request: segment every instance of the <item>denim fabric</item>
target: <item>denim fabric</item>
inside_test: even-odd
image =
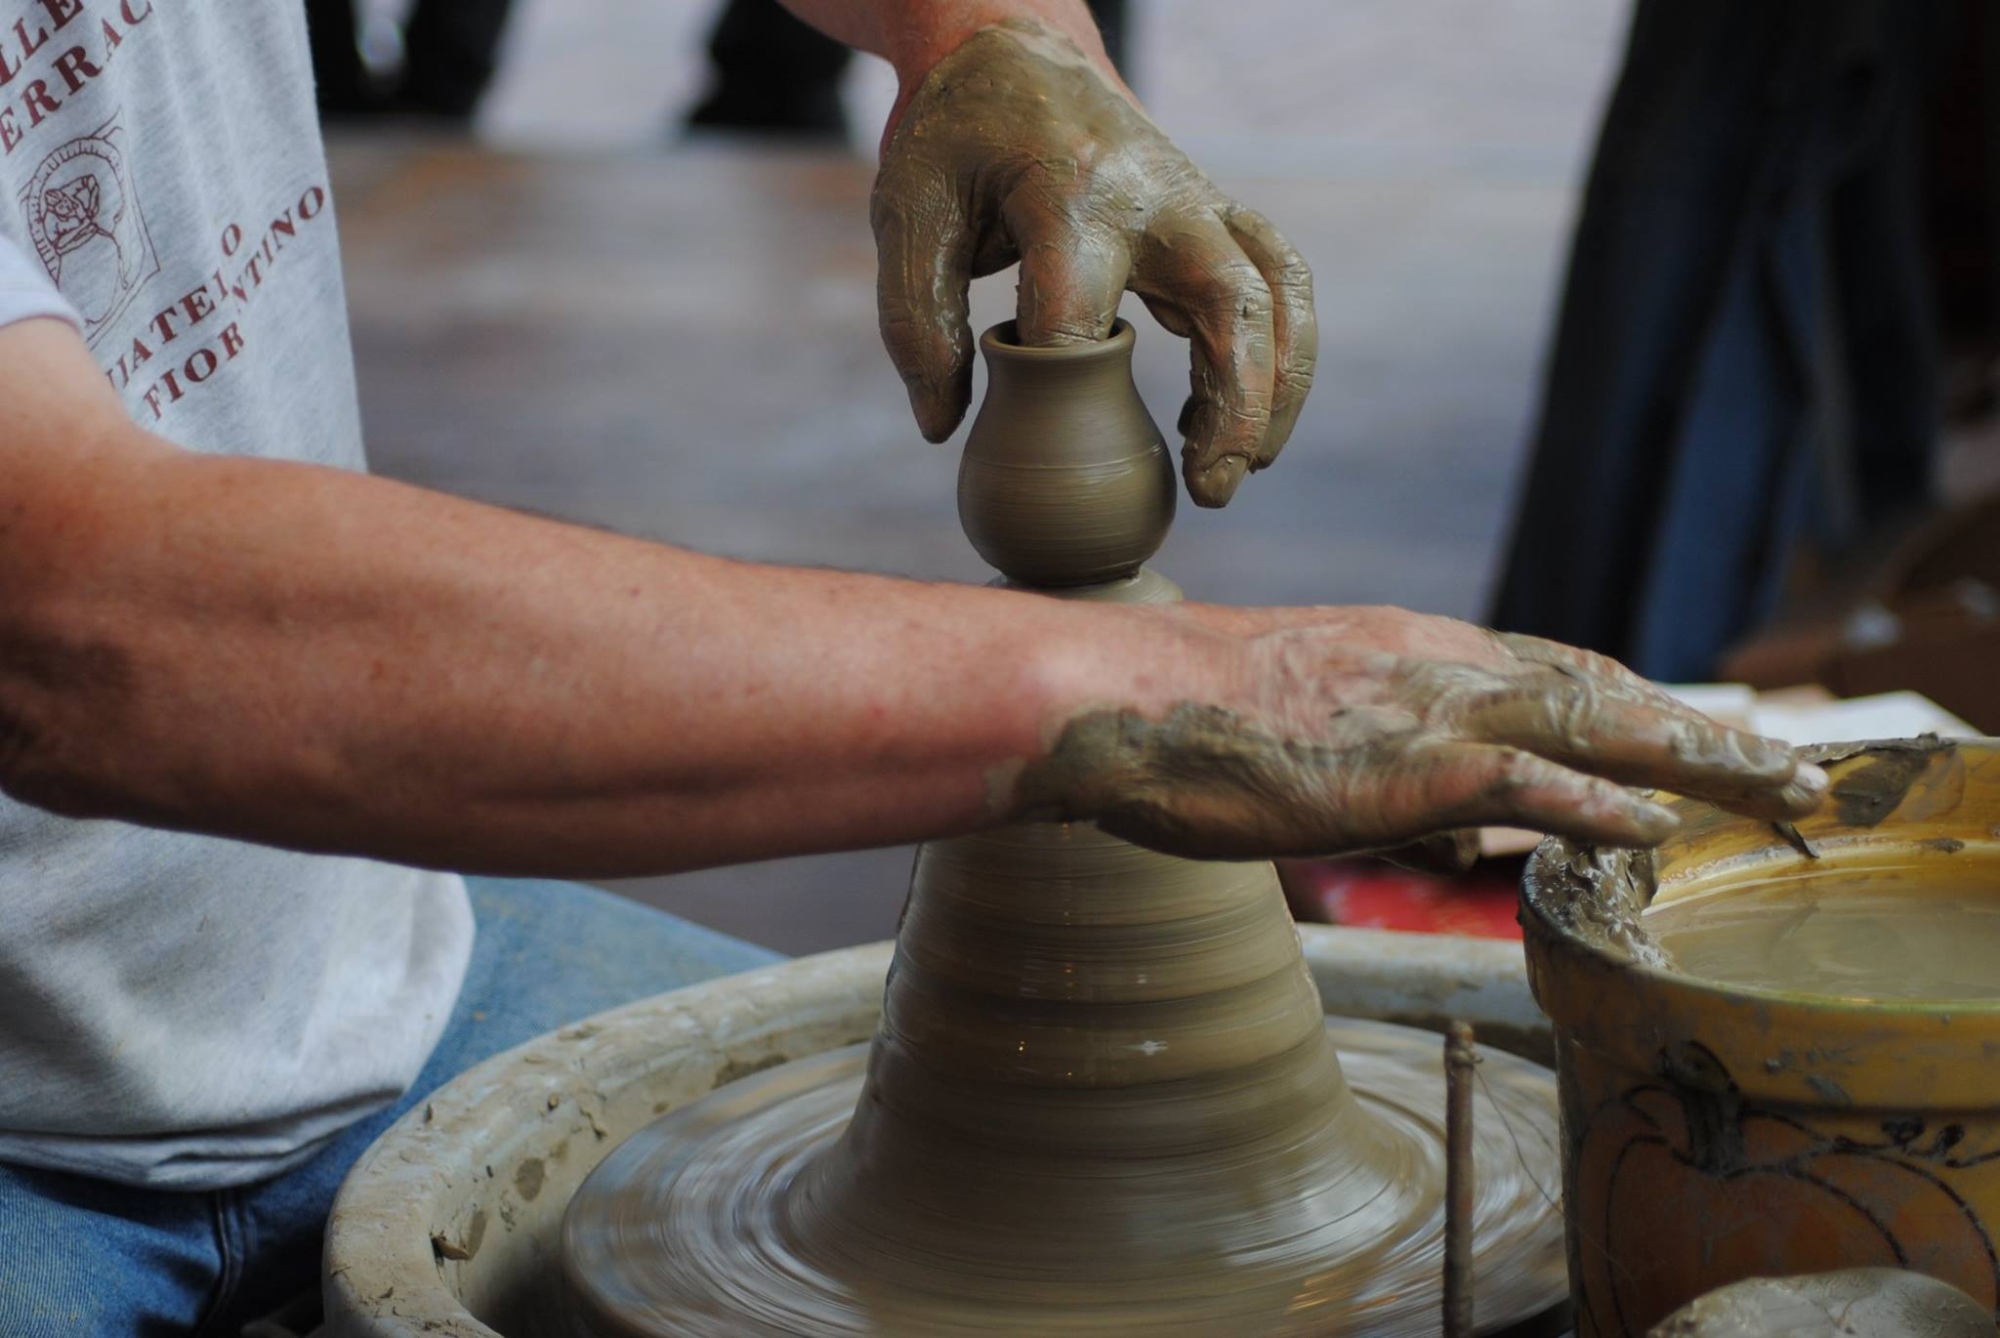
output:
[[[316,1284],[323,1225],[344,1173],[387,1126],[425,1095],[480,1060],[586,1015],[691,983],[768,964],[779,955],[575,883],[468,878],[478,929],[470,970],[451,1022],[419,1078],[401,1102],[353,1125],[304,1166],[273,1180],[209,1194],[143,1190],[52,1172],[0,1165],[0,1335],[11,1338],[90,1336],[141,1338],[172,1334],[228,1335]]]
[[[1613,654],[1651,677],[1685,681],[1709,676],[1719,653],[1770,612],[1796,552],[1835,562],[1929,499],[1937,421],[1936,361],[1922,207],[1927,111],[1950,30],[1950,6],[1874,0],[1639,0],[1618,85],[1604,120],[1573,245],[1532,453],[1491,622]]]

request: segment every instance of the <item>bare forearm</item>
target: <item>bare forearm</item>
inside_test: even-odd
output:
[[[377,479],[269,462],[192,456],[168,448],[71,476],[77,501],[57,522],[0,537],[16,598],[0,649],[8,787],[22,798],[74,814],[116,816],[282,844],[475,870],[583,875],[657,871],[805,850],[892,843],[973,828],[1003,817],[1012,775],[1050,743],[1056,724],[1147,659],[1106,653],[1117,615],[1009,593],[735,563],[498,511]]]
[[[1124,87],[1111,64],[1094,21],[1082,0],[781,0],[793,13],[840,42],[885,58],[896,70],[903,87],[891,123],[925,74],[944,57],[980,29],[1011,20],[1042,24],[1076,43],[1120,89]]]
[[[798,16],[835,39],[888,60],[901,74],[919,76],[978,29],[1012,19],[1039,22],[1067,35],[1087,51],[1104,60],[1102,40],[1083,0],[782,0]]]
[[[610,875],[934,837],[1013,818],[1086,820],[1175,854],[1239,857],[1370,848],[1499,820],[1615,843],[1656,842],[1675,819],[1621,783],[1701,795],[1760,816],[1796,816],[1818,803],[1827,782],[1781,747],[1706,722],[1599,656],[1390,609],[1243,611],[1129,608],[851,575],[747,566],[502,512],[359,475],[132,445],[130,429],[21,458],[0,501],[0,789],[68,815],[116,817],[279,844],[481,871]]]

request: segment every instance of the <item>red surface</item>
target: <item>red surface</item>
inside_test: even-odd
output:
[[[1330,923],[1411,932],[1438,933],[1517,941],[1522,937],[1516,918],[1519,872],[1518,862],[1479,866],[1465,875],[1450,877],[1412,873],[1378,861],[1354,859],[1300,862],[1286,868],[1286,877],[1296,913]]]

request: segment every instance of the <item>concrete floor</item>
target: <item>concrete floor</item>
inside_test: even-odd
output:
[[[740,557],[979,581],[988,575],[959,535],[952,499],[958,448],[923,443],[874,331],[873,254],[864,207],[873,166],[864,155],[666,144],[661,125],[700,70],[685,48],[700,8],[622,0],[539,0],[526,6],[478,142],[351,134],[332,144],[369,447],[378,471],[464,495]],[[1618,6],[1567,1],[1306,4],[1296,0],[1213,5],[1162,0],[1140,6],[1140,90],[1224,187],[1274,218],[1315,266],[1323,337],[1318,383],[1284,460],[1219,514],[1188,509],[1158,563],[1195,597],[1242,603],[1389,602],[1458,615],[1476,614],[1494,571],[1583,154],[1623,18]],[[839,855],[620,884],[630,895],[793,953],[891,934],[911,858],[901,850]],[[1140,388],[1160,420],[1170,424],[1186,391],[1185,351],[1133,303]],[[974,312],[981,327],[1008,314],[1010,275],[979,284]],[[873,127],[883,72],[861,68],[851,100]],[[649,72],[634,51],[681,51]]]

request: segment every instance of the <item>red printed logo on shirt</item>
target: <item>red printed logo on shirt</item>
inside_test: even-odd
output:
[[[36,169],[22,194],[30,238],[52,282],[84,319],[86,341],[94,344],[106,326],[125,310],[147,281],[159,272],[160,264],[140,210],[122,149],[123,131],[116,116],[90,135],[71,140],[52,151]]]

